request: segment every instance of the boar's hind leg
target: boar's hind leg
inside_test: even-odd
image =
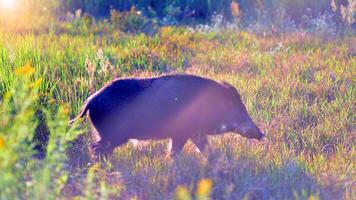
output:
[[[198,135],[191,138],[193,143],[195,144],[200,151],[201,152],[205,152],[205,149],[208,142],[207,137],[206,135],[198,134]]]
[[[115,147],[120,146],[126,143],[129,140],[123,140],[119,142],[115,142],[114,144],[108,140],[102,139],[96,143],[92,145],[91,149],[95,152],[95,156],[98,156],[99,158],[106,157],[112,156],[111,155]]]
[[[171,153],[169,153],[173,156],[178,155],[176,154],[180,153],[183,148],[185,143],[186,143],[187,139],[183,138],[185,139],[181,138],[172,138],[172,144]]]

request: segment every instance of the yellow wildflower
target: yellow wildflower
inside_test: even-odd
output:
[[[170,26],[165,26],[167,27],[162,27],[160,30],[160,34],[163,36],[167,36],[173,33],[174,29]]]
[[[66,115],[68,115],[70,111],[69,108],[69,106],[68,105],[64,105],[63,108],[63,113]]]
[[[5,144],[5,140],[1,135],[0,137],[0,149],[4,148]]]
[[[181,200],[189,200],[191,199],[189,191],[183,186],[178,186],[176,190],[176,199]]]
[[[309,200],[319,200],[320,198],[319,197],[312,194],[308,199]]]
[[[15,72],[18,75],[23,75],[28,76],[32,75],[35,71],[35,69],[28,63],[24,66],[16,69]]]
[[[41,85],[42,81],[42,78],[37,79],[35,82],[34,81],[31,85],[31,87],[33,88],[37,88]]]
[[[208,197],[212,191],[212,188],[213,184],[212,180],[208,179],[201,179],[198,184],[197,189],[197,194],[198,198]]]

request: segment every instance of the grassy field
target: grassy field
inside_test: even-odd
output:
[[[127,34],[120,32],[97,34],[85,31],[81,33],[65,32],[38,32],[17,34],[5,31],[0,32],[0,173],[0,199],[195,199],[356,199],[356,137],[355,132],[356,114],[356,36],[348,36],[343,39],[334,39],[302,32],[271,36],[261,36],[241,31],[224,30],[198,31],[190,28],[162,27],[157,34],[150,36],[142,34]],[[136,146],[131,143],[116,149],[110,159],[97,163],[89,162],[87,146],[90,131],[88,119],[72,127],[68,127],[68,121],[78,113],[85,99],[114,77],[145,77],[170,73],[184,73],[195,74],[230,83],[238,89],[251,116],[267,137],[265,142],[248,140],[237,135],[229,134],[209,138],[209,153],[198,154],[191,142],[186,145],[183,154],[174,159],[167,157],[165,152],[170,141],[147,141]],[[50,132],[46,159],[34,159],[31,140],[35,134]]]

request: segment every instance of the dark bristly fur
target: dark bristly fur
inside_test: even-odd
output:
[[[197,145],[199,149],[203,150],[207,142],[206,134],[220,134],[231,131],[236,132],[248,138],[262,139],[263,135],[249,116],[244,106],[236,89],[227,83],[221,83],[202,77],[191,75],[166,75],[158,77],[138,79],[134,78],[117,79],[104,87],[87,99],[79,115],[71,123],[84,116],[88,111],[91,122],[97,131],[100,137],[99,141],[93,145],[96,153],[107,155],[116,147],[125,143],[130,139],[159,139],[172,138],[172,147],[173,152],[177,152],[181,150],[186,141],[190,138]]]

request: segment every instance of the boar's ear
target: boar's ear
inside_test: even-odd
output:
[[[232,85],[224,81],[221,83],[226,87],[231,90],[236,91],[236,88],[232,86]]]
[[[221,83],[226,87],[235,95],[237,95],[237,96],[240,100],[241,98],[237,89],[230,84],[224,81]]]

